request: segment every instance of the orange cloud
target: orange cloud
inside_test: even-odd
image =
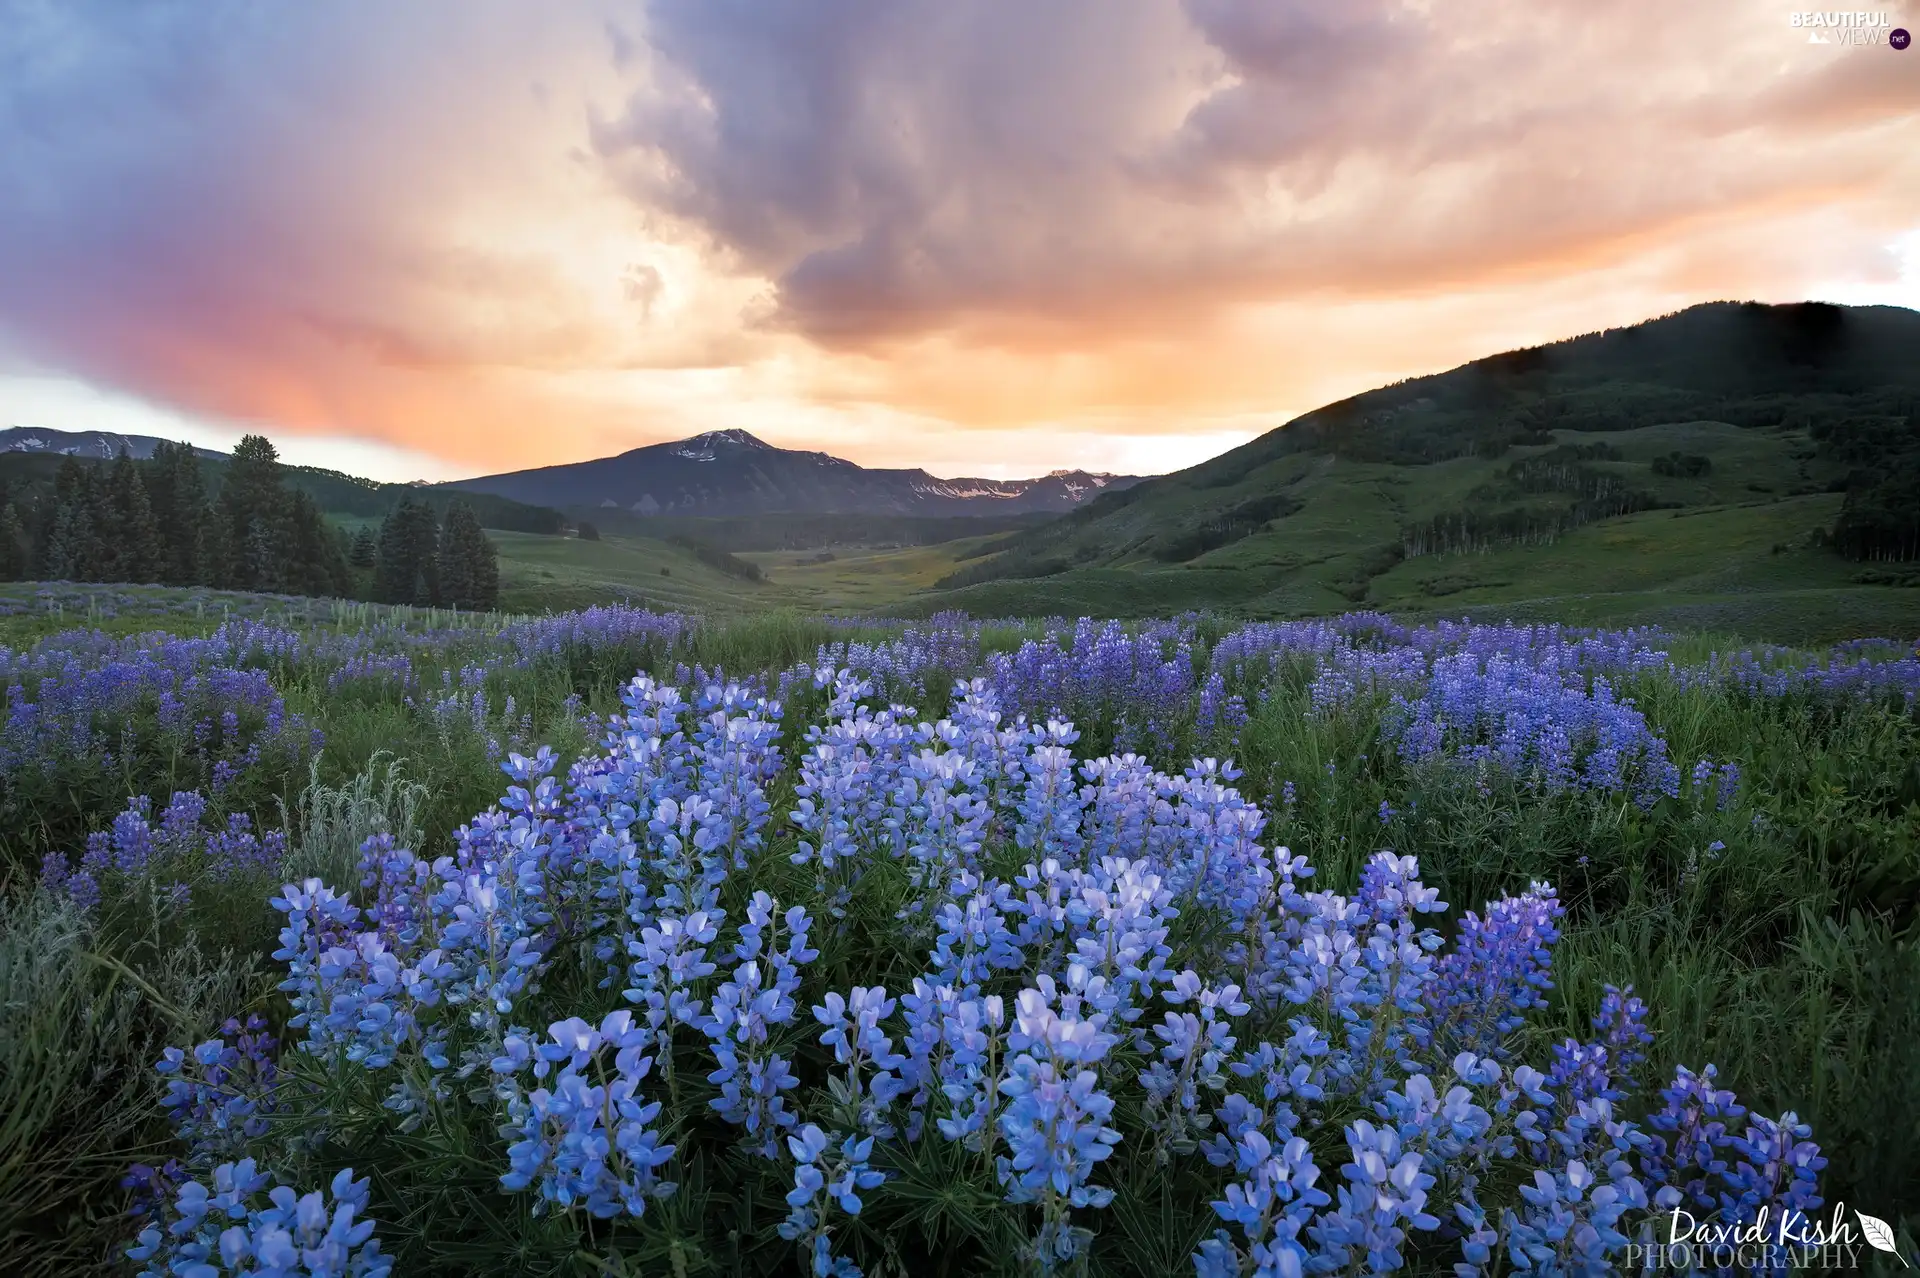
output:
[[[653,0],[638,17],[609,1],[547,15],[495,0],[449,12],[291,9],[265,19],[231,0],[124,22],[80,6],[39,7],[0,35],[0,143],[23,180],[0,189],[0,370],[55,371],[209,420],[384,442],[479,472],[567,460],[724,425],[881,464],[931,463],[1003,474],[1080,463],[1104,448],[1178,464],[1193,447],[1220,447],[1325,400],[1502,348],[1624,323],[1713,296],[1788,298],[1883,271],[1885,246],[1920,220],[1920,158],[1903,142],[1920,122],[1919,54],[1805,44],[1778,13],[1751,5],[1410,3],[1393,0],[1078,0],[1038,9],[896,0],[885,7]]]

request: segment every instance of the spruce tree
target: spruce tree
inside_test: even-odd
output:
[[[438,530],[432,507],[407,495],[384,519],[379,540],[373,592],[377,601],[432,606],[440,604]]]
[[[263,436],[246,435],[235,449],[226,470],[220,496],[221,519],[228,536],[227,583],[234,588],[256,590],[284,590],[289,539],[285,528],[286,496],[281,486],[281,468],[275,447]]]
[[[98,465],[87,465],[86,469],[85,500],[87,535],[83,543],[81,575],[76,580],[102,582],[117,579],[117,540],[115,536],[115,517],[107,470]]]
[[[202,553],[198,578],[199,583],[220,588],[233,588],[232,566],[234,555],[231,529],[224,510],[216,499],[205,503],[203,522]]]
[[[362,569],[374,567],[377,561],[378,544],[375,532],[371,525],[363,525],[353,538],[349,555],[349,562],[353,567]]]
[[[496,547],[480,528],[476,520],[474,528],[475,544],[472,566],[473,593],[472,608],[476,610],[492,610],[498,606],[500,579]]]
[[[414,567],[411,602],[418,606],[438,606],[443,603],[439,580],[438,525],[432,508],[423,501],[414,504],[410,528],[410,560]]]
[[[402,502],[383,517],[377,540],[377,552],[371,594],[375,602],[396,603],[402,600],[403,592],[400,582],[405,579],[405,536],[401,511],[408,502],[403,498]]]
[[[473,587],[472,550],[465,528],[474,522],[471,512],[464,502],[455,501],[448,506],[440,530],[438,544],[440,593],[444,602],[453,608],[472,609]]]
[[[242,589],[273,592],[283,589],[281,566],[282,555],[273,521],[263,514],[249,516],[239,533],[240,539],[235,550],[236,580]]]
[[[296,490],[288,498],[285,525],[288,538],[284,589],[304,595],[345,597],[351,593],[351,579],[341,541],[310,494]]]
[[[102,530],[103,556],[99,574],[106,580],[140,583],[158,581],[164,556],[159,531],[143,477],[126,450],[122,449],[102,486]]]
[[[55,502],[52,509],[46,534],[41,539],[39,558],[35,574],[38,579],[62,581],[88,581],[85,547],[90,535],[88,512],[81,505],[71,502]]]
[[[471,507],[465,501],[456,501],[449,506],[441,533],[441,593],[446,602],[454,606],[476,611],[491,609],[498,601],[498,568],[495,548],[486,536]]]
[[[13,502],[9,501],[0,510],[0,580],[15,581],[25,578],[30,565],[27,531]]]
[[[146,477],[150,500],[162,543],[160,579],[168,585],[182,586],[211,583],[217,572],[217,566],[209,563],[206,548],[210,515],[201,463],[189,444],[163,441],[156,446]]]
[[[96,522],[98,499],[92,469],[67,456],[56,473],[53,493],[43,512],[34,568],[35,576],[43,580],[95,581],[102,553]]]

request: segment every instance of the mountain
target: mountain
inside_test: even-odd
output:
[[[164,441],[154,437],[94,431],[71,432],[41,428],[16,426],[0,431],[0,453],[31,453],[94,459],[114,459],[123,450],[138,460],[151,459],[156,445]],[[196,446],[195,453],[204,458],[225,458],[228,454]]]
[[[613,507],[637,515],[724,517],[776,514],[839,514],[947,516],[1069,511],[1099,493],[1126,489],[1138,478],[1067,470],[1027,480],[941,479],[919,469],[869,469],[822,452],[781,449],[742,430],[726,429],[633,450],[613,457],[456,481],[444,486],[574,511]]]
[[[1487,358],[1326,405],[1207,463],[1101,495],[1049,523],[983,544],[905,612],[960,607],[982,616],[1087,611],[1147,615],[1196,606],[1280,618],[1366,607],[1560,619],[1644,619],[1781,634],[1919,630],[1920,536],[1920,313],[1901,308],[1710,303],[1641,324]]]

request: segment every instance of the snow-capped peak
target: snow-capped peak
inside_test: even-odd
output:
[[[682,441],[672,449],[674,455],[691,460],[706,461],[715,460],[716,450],[734,448],[773,451],[773,447],[743,429],[730,428],[702,433]]]

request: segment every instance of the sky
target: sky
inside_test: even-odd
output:
[[[448,478],[578,460],[725,427],[875,465],[1004,478],[1068,467],[1155,474],[1200,462],[1332,399],[1483,356],[1727,298],[1920,305],[1920,48],[1893,49],[1890,28],[1920,29],[1920,0],[1809,28],[1788,7],[1733,0],[1046,0],[418,0],[262,6],[253,0],[0,0],[0,424],[155,434],[223,447],[260,430],[290,459],[387,479]]]

